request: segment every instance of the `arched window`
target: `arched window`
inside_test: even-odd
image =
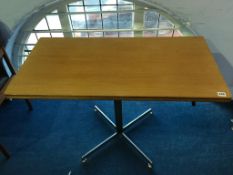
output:
[[[169,16],[164,12],[154,7],[149,6],[145,4],[123,0],[80,0],[70,3],[70,1],[59,3],[48,8],[51,10],[44,13],[37,13],[37,18],[38,20],[30,25],[29,20],[24,30],[21,31],[25,34],[21,36],[19,46],[16,51],[19,67],[25,60],[30,52],[41,37],[176,37],[190,35],[193,34],[182,27],[176,20]]]

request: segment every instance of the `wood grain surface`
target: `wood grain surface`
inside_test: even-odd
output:
[[[229,101],[231,98],[231,94],[203,37],[175,37],[173,38],[71,38],[46,38],[40,39],[28,58],[15,77],[13,78],[5,92],[5,95],[10,98],[74,99],[107,99],[112,100],[116,99],[129,100],[169,100],[192,101]]]

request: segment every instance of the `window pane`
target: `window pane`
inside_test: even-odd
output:
[[[114,32],[108,31],[110,32],[104,32],[104,37],[118,37],[118,32]]]
[[[34,29],[37,30],[48,30],[48,26],[44,17],[36,26]]]
[[[161,14],[160,19],[161,21],[166,20],[168,19],[162,15]]]
[[[86,13],[87,12],[99,12],[100,10],[100,6],[85,6]]]
[[[103,32],[90,32],[89,35],[89,37],[103,37]]]
[[[50,15],[46,17],[48,22],[49,28],[53,30],[54,29],[62,29],[59,17],[58,15]]]
[[[75,37],[88,37],[88,33],[86,32],[74,32],[73,35]]]
[[[155,31],[144,31],[143,34],[144,37],[152,37],[157,36],[157,32]]]
[[[128,31],[124,32],[119,32],[119,36],[122,37],[133,37],[134,36],[134,32],[132,31]]]
[[[84,4],[87,5],[99,5],[99,0],[84,0]]]
[[[64,35],[63,33],[51,33],[52,37],[57,37],[61,38],[65,36]]]
[[[173,30],[159,30],[158,36],[163,37],[171,37],[173,32]]]
[[[115,13],[106,13],[102,15],[103,19],[103,25],[104,29],[117,29],[117,14]]]
[[[68,5],[83,5],[83,1],[78,1],[76,2],[71,3]]]
[[[101,2],[103,5],[106,4],[116,4],[116,0],[101,0]]]
[[[43,38],[51,38],[50,33],[38,33],[36,34],[38,38],[38,39]]]
[[[71,15],[71,21],[73,29],[86,29],[86,25],[85,16],[84,14],[78,14],[74,15]]]
[[[36,45],[27,45],[26,49],[30,51],[32,51],[35,46]]]
[[[103,5],[102,7],[102,11],[116,11],[117,10],[117,6],[115,5]]]
[[[134,13],[129,12],[131,13],[126,12],[128,13],[119,13],[118,17],[119,23],[119,28],[124,29],[130,29],[132,28],[133,20],[133,16],[132,14]]]
[[[176,37],[183,36],[183,34],[179,31],[181,30],[175,30],[173,36]]]
[[[22,63],[21,61],[22,64],[26,61],[27,57],[28,56],[22,56]]]
[[[167,21],[160,21],[159,26],[159,28],[173,28],[174,26],[171,22],[166,20]]]
[[[69,6],[69,11],[72,12],[84,12],[84,7],[82,6]]]
[[[158,14],[154,11],[145,11],[144,14],[144,27],[147,28],[156,28],[158,24],[157,25],[158,21]]]
[[[118,0],[118,4],[134,4],[131,2],[122,0]]]
[[[134,6],[132,5],[119,5],[118,8],[119,11],[129,10],[133,10],[134,8]]]
[[[101,15],[99,14],[87,14],[87,20],[88,28],[91,29],[102,29],[102,24]]]
[[[37,39],[35,33],[31,33],[29,36],[29,37],[26,43],[29,44],[36,44],[37,43]]]

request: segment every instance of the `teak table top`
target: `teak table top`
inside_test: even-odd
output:
[[[117,99],[128,100],[161,100],[208,101],[227,101],[231,99],[231,94],[213,58],[203,37],[176,37],[172,38],[71,38],[44,38],[39,41],[18,73],[12,80],[5,92],[5,95],[10,98],[36,98],[55,99],[59,98],[64,99],[106,99],[113,100]]]

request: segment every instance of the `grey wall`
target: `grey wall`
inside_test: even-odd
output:
[[[233,42],[233,36],[232,32],[233,26],[233,1],[231,0],[220,0],[222,1],[216,0],[180,0],[148,0],[152,2],[155,1],[174,12],[177,16],[190,23],[192,28],[199,34],[205,36],[209,41],[212,44],[211,49],[216,52],[220,52],[227,58],[229,62],[233,65],[233,48],[232,50]]]
[[[12,30],[16,25],[17,25],[20,20],[28,14],[35,8],[40,6],[46,2],[55,1],[53,0],[0,0],[0,20],[7,24]]]

